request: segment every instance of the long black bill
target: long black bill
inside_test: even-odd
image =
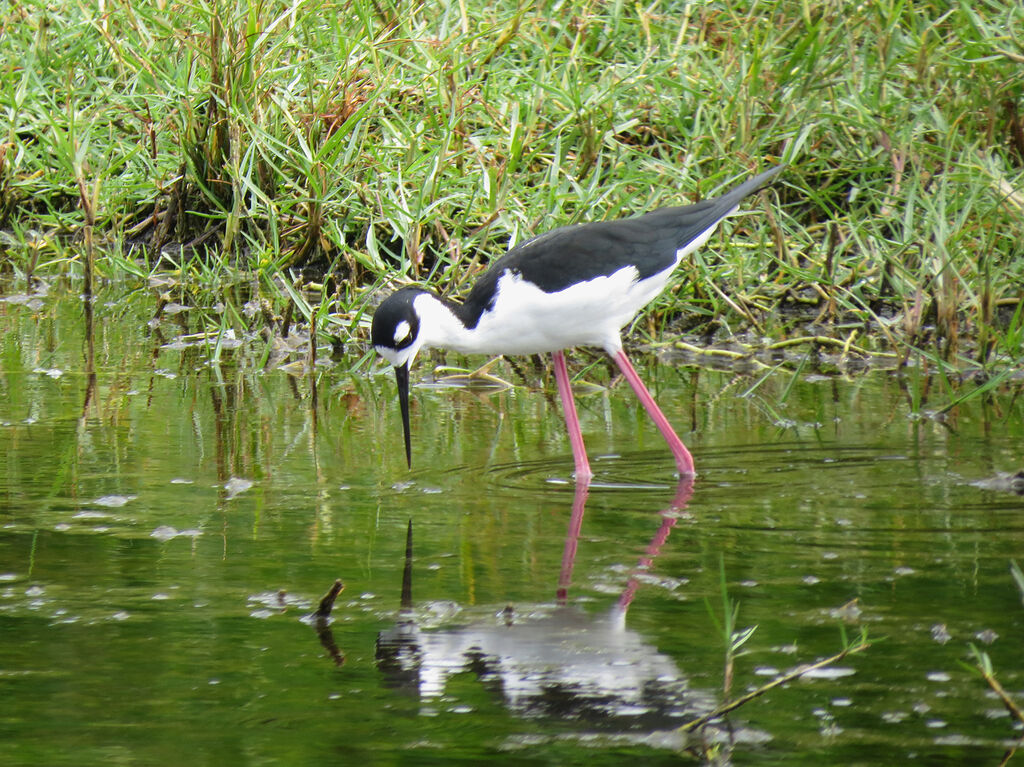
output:
[[[408,398],[409,396],[409,374],[408,363],[395,367],[396,379],[401,411],[406,454],[408,467],[411,469],[411,450],[410,429],[409,406]]]

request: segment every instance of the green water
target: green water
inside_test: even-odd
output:
[[[997,764],[1019,731],[980,677],[964,666],[970,642],[988,651],[1004,687],[1024,704],[1024,605],[1008,570],[1011,558],[1024,559],[1024,502],[1015,493],[976,486],[975,481],[1024,468],[1024,402],[1010,390],[971,400],[941,420],[911,413],[921,383],[884,372],[845,379],[782,371],[753,389],[757,375],[648,364],[643,374],[694,454],[700,474],[690,496],[677,488],[672,457],[624,385],[578,399],[596,478],[584,500],[568,480],[573,463],[552,392],[519,386],[499,393],[420,385],[413,392],[414,470],[406,470],[391,373],[353,377],[322,353],[314,411],[308,378],[278,369],[303,355],[265,361],[260,338],[207,346],[191,336],[199,323],[187,310],[153,323],[153,291],[107,288],[96,300],[94,386],[90,384],[81,300],[74,290],[56,285],[33,297],[8,286],[0,315],[0,759],[6,765],[161,764],[619,764],[629,757],[646,763],[881,764]],[[724,647],[705,600],[721,615],[720,568],[739,607],[738,628],[758,626],[735,663],[734,696],[841,648],[840,627],[878,642],[821,674],[769,692],[688,741],[674,728],[722,701]],[[326,631],[307,617],[337,577],[346,583]],[[412,609],[400,611],[408,521],[413,520]],[[935,381],[927,396],[937,406],[951,396]],[[578,536],[569,530],[573,515],[586,501]],[[601,367],[586,377],[607,382]],[[614,611],[625,593],[629,611]]]

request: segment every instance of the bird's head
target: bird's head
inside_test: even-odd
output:
[[[428,293],[420,288],[408,287],[399,290],[387,297],[377,308],[372,318],[371,331],[371,341],[376,351],[395,367],[409,366],[422,344],[420,333],[420,317],[414,305],[416,298]]]
[[[420,317],[415,306],[415,300],[427,292],[419,288],[407,287],[393,293],[380,304],[374,314],[371,326],[371,341],[376,351],[394,366],[402,417],[407,463],[411,468],[411,451],[408,398],[409,394],[409,367],[424,342],[420,332]]]

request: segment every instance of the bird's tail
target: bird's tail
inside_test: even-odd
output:
[[[717,198],[730,207],[739,203],[742,199],[764,187],[789,165],[783,163],[767,170],[743,182]]]

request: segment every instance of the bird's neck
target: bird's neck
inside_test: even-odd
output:
[[[472,353],[476,351],[473,335],[461,318],[461,305],[432,293],[424,292],[415,299],[414,305],[420,320],[420,337],[424,348],[442,348],[465,353]]]

